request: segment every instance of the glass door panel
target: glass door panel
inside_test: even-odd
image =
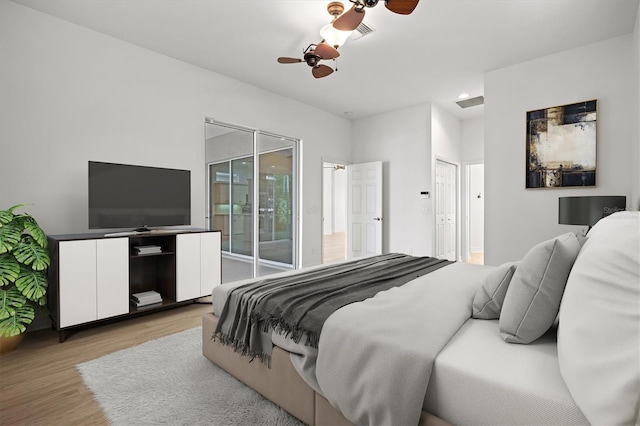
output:
[[[258,228],[259,232],[259,257],[261,266],[278,265],[293,267],[295,263],[295,252],[294,248],[295,234],[295,219],[296,192],[295,183],[296,172],[294,141],[278,137],[263,134],[259,134],[258,140],[259,164],[259,200]]]
[[[237,181],[232,182],[230,195],[233,208],[230,215],[231,225],[231,230],[230,234],[231,244],[230,252],[248,256],[252,256],[253,250],[253,241],[252,237],[253,231],[252,209],[253,193],[253,168],[254,166],[253,157],[244,157],[246,158],[237,159],[230,161],[232,176],[237,177]]]
[[[254,131],[237,128],[207,120],[205,124],[205,155],[208,168],[208,185],[207,192],[209,200],[207,222],[209,229],[221,231],[223,256],[222,265],[222,282],[230,282],[254,277],[254,248],[252,212],[254,153]]]
[[[210,213],[209,218],[209,229],[221,231],[221,242],[223,251],[229,251],[230,247],[230,229],[229,174],[229,162],[209,164],[209,182],[210,186],[209,209]]]

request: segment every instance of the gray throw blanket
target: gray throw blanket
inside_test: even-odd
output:
[[[238,287],[229,294],[213,337],[219,338],[222,343],[233,347],[236,352],[258,358],[269,364],[272,347],[269,331],[273,330],[286,335],[296,342],[306,339],[304,343],[317,348],[323,323],[334,312],[341,307],[370,298],[379,292],[402,285],[416,278],[447,265],[453,262],[429,257],[416,257],[395,253],[391,253],[334,265],[318,270],[297,273],[278,278],[264,279]]]

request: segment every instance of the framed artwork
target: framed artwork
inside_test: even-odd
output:
[[[588,101],[527,112],[526,159],[526,188],[544,188],[590,186],[595,186],[596,180],[596,136],[597,100]]]

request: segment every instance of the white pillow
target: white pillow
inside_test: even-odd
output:
[[[510,283],[505,297],[500,316],[499,325],[500,332],[504,340],[510,343],[528,344],[540,337],[552,326],[558,313],[563,292],[572,266],[580,250],[580,244],[575,234],[567,233],[550,240],[540,243],[529,250],[516,269]]]
[[[600,220],[591,230],[570,274],[560,309],[558,336],[558,355],[561,373],[573,398],[591,424],[601,425],[638,425],[640,420],[640,212],[619,212]]]
[[[504,299],[510,282],[519,262],[508,262],[497,267],[488,274],[482,286],[477,291],[474,297],[473,304],[473,313],[472,317],[476,319],[495,319],[499,318]]]

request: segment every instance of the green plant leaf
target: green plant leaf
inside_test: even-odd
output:
[[[11,253],[0,254],[0,287],[8,285],[15,282],[20,272],[20,265]]]
[[[15,283],[18,290],[28,299],[34,302],[38,303],[41,298],[46,294],[48,283],[47,275],[41,271],[35,271],[26,267],[22,267],[19,275]]]
[[[9,337],[20,334],[26,331],[26,326],[32,322],[35,316],[35,312],[33,306],[25,305],[16,309],[14,315],[0,321],[0,334]]]
[[[48,251],[37,243],[34,238],[29,235],[23,235],[23,236],[19,244],[14,248],[12,253],[19,262],[25,265],[31,265],[32,270],[41,271],[45,271],[50,264],[50,260]]]
[[[24,230],[24,226],[21,221],[10,221],[0,228],[0,254],[11,252],[16,245],[20,242],[21,237]]]
[[[28,301],[16,287],[10,287],[8,290],[0,289],[0,321],[10,317],[14,315],[16,309],[21,307]]]
[[[28,215],[23,215],[23,224],[24,228],[28,230],[31,235],[35,240],[41,247],[46,248],[48,244],[47,236],[46,236],[45,232],[41,229],[36,221],[32,216]]]
[[[14,220],[15,215],[13,212],[14,210],[24,206],[24,204],[19,204],[13,206],[8,209],[4,210],[0,210],[0,228]]]
[[[48,317],[49,312],[47,308],[47,305],[48,299],[46,294],[44,294],[38,299],[37,304],[41,307],[41,311],[47,315]]]

